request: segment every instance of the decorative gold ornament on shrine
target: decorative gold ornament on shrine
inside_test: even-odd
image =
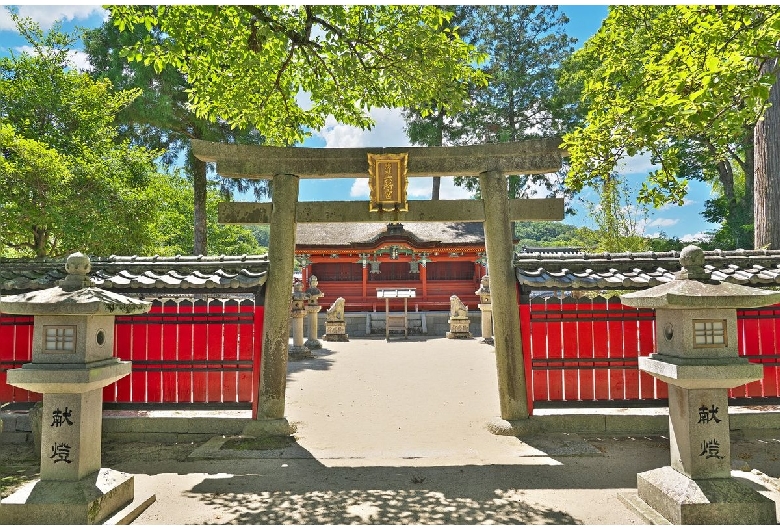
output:
[[[398,154],[368,154],[370,199],[370,211],[408,211],[407,194],[408,179],[407,174],[407,166],[408,152]]]

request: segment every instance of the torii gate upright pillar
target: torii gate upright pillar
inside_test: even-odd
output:
[[[287,422],[285,418],[285,396],[288,356],[289,316],[294,263],[296,220],[296,211],[299,189],[299,177],[289,174],[280,174],[273,178],[272,208],[269,238],[269,274],[266,284],[263,332],[263,345],[261,361],[259,393],[257,400],[257,417],[266,420],[279,420],[284,424],[279,426],[282,431],[286,430]]]
[[[494,340],[499,392],[501,418],[509,422],[528,418],[529,414],[526,397],[524,364],[516,294],[516,281],[513,264],[514,253],[507,194],[507,180],[501,171],[488,171],[479,174],[480,187],[483,199],[486,204],[484,226],[486,249],[489,266],[495,335]]]

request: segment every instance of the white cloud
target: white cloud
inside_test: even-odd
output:
[[[420,177],[418,178],[409,178],[408,180],[407,195],[408,199],[426,200],[431,198],[432,188],[432,177]]]
[[[645,174],[659,167],[659,166],[653,164],[650,159],[650,155],[646,153],[644,153],[625,159],[621,160],[618,165],[617,170],[622,174],[634,174],[641,173]]]
[[[68,53],[68,59],[71,64],[79,71],[91,71],[93,68],[89,60],[88,56],[85,52],[77,51],[72,51]]]
[[[100,5],[17,5],[16,8],[21,18],[30,18],[39,24],[44,31],[49,30],[56,20],[62,20],[67,21],[85,19],[95,14],[101,14],[106,17],[107,13]],[[9,13],[4,8],[0,13],[0,31],[5,30],[10,30],[15,31],[16,27]]]
[[[663,228],[673,226],[677,224],[680,220],[678,219],[662,218],[658,218],[648,222],[646,226],[654,226]]]
[[[93,68],[89,61],[88,56],[85,52],[72,50],[68,52],[67,57],[68,62],[79,71],[91,71]],[[37,53],[34,47],[30,45],[25,45],[23,46],[15,47],[14,50],[20,53],[25,53],[31,55],[35,55]]]
[[[440,191],[440,199],[445,200],[467,199],[471,198],[472,193],[466,189],[455,185],[454,181],[454,177],[442,177]]]
[[[712,236],[704,232],[698,232],[694,234],[686,234],[679,239],[683,242],[706,241],[710,240]]]
[[[372,109],[370,114],[376,123],[372,130],[362,130],[357,127],[338,123],[331,115],[326,120],[325,126],[313,134],[325,139],[325,147],[335,148],[340,147],[385,147],[406,146],[410,145],[404,129],[405,122],[399,109]]]
[[[665,204],[655,209],[658,211],[662,211],[674,208],[684,207],[693,205],[698,204],[698,201],[690,200],[692,199],[685,198],[682,205],[670,204]]]
[[[350,197],[362,199],[368,199],[370,190],[369,189],[368,178],[361,178],[359,179],[355,179],[350,190]]]

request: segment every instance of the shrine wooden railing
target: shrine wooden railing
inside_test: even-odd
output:
[[[149,313],[116,317],[114,355],[133,362],[131,375],[104,388],[104,401],[108,403],[164,403],[168,404],[223,403],[251,405],[257,390],[262,338],[263,306],[256,306],[252,300],[203,300],[181,299],[154,303]],[[0,314],[0,402],[31,402],[40,400],[42,396],[6,384],[6,370],[19,367],[31,359],[33,317]]]
[[[520,316],[526,357],[526,372],[530,402],[602,402],[663,400],[667,398],[666,385],[638,369],[638,357],[651,354],[655,348],[654,311],[623,306],[617,298],[532,298],[528,303],[520,304]],[[764,379],[729,390],[731,398],[780,398],[780,305],[757,309],[737,310],[738,354],[764,366]]]
[[[345,312],[385,311],[385,301],[376,297],[376,289],[406,287],[416,289],[416,297],[408,301],[409,311],[449,311],[450,297],[455,294],[471,309],[476,310],[479,299],[475,292],[479,287],[478,280],[470,279],[468,280],[428,280],[424,295],[421,283],[374,282],[367,284],[366,293],[364,298],[362,284],[353,282],[320,281],[318,287],[326,294],[318,301],[323,307],[323,311],[329,307],[337,297],[345,298]],[[403,300],[391,300],[390,311],[403,311]]]

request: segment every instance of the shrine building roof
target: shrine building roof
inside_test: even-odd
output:
[[[414,223],[393,223],[389,224],[375,223],[301,223],[297,225],[296,240],[296,248],[336,247],[357,248],[370,247],[384,239],[406,239],[411,243],[425,248],[439,244],[449,245],[456,244],[463,244],[484,246],[485,238],[482,222],[416,222]]]
[[[524,290],[634,290],[657,286],[672,281],[681,267],[679,260],[681,252],[593,253],[572,252],[549,253],[540,251],[515,254],[514,264],[517,280]],[[780,250],[745,250],[727,251],[704,251],[705,261],[704,268],[712,280],[759,287],[780,287]]]
[[[190,293],[210,291],[225,292],[256,292],[265,283],[268,266],[267,256],[222,256],[116,256],[91,258],[92,271],[88,274],[95,287],[112,291],[140,293]],[[0,259],[0,293],[6,295],[55,287],[66,275],[64,267],[65,258],[50,258],[46,259]]]

